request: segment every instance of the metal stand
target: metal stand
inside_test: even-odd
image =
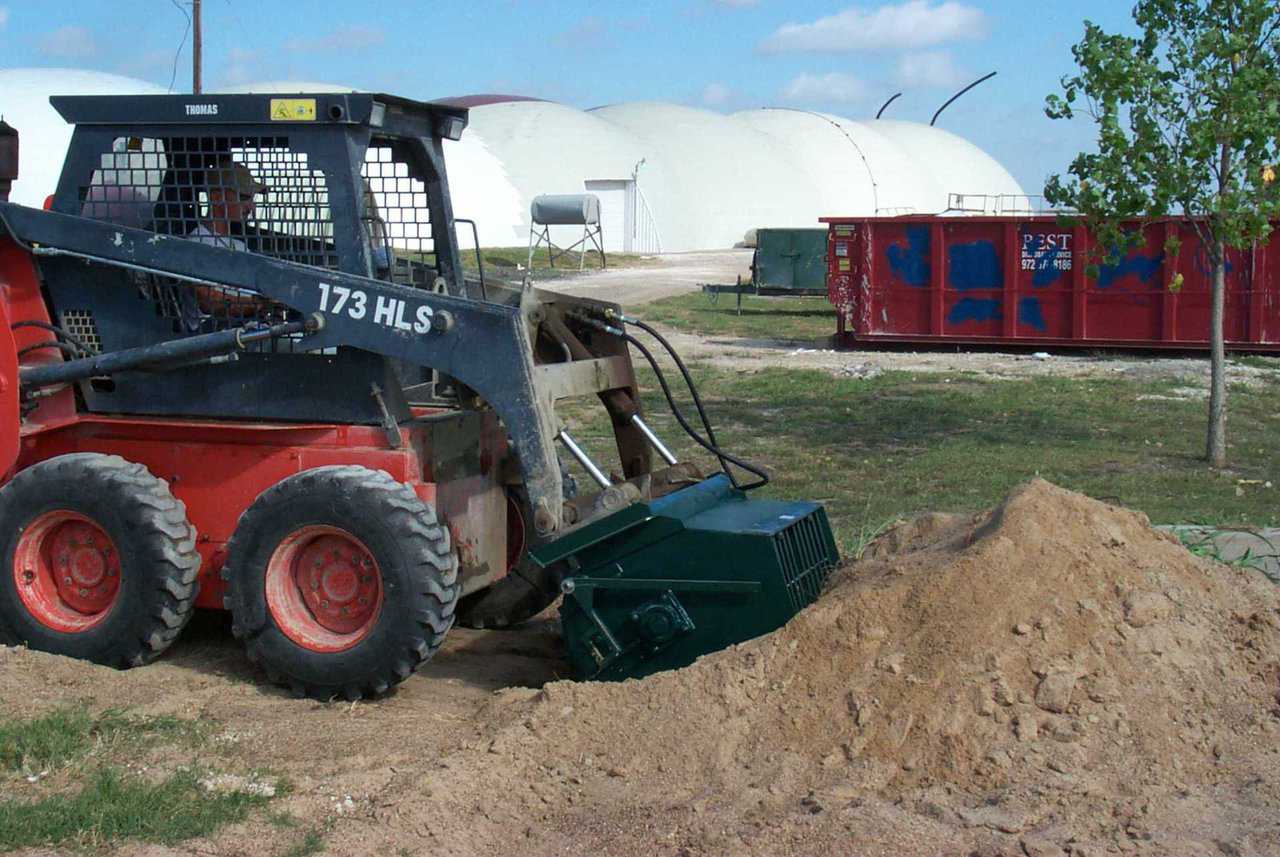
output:
[[[541,232],[538,232],[538,224],[531,225],[527,265],[531,270],[533,252],[545,243],[548,248],[550,264],[554,269],[556,259],[571,253],[580,247],[579,271],[584,268],[586,252],[593,246],[600,255],[602,269],[608,268],[603,248],[602,229],[601,224],[584,224],[583,238],[568,247],[560,248],[551,241],[549,225],[541,225]]]

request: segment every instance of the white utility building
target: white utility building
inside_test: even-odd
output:
[[[521,246],[528,242],[531,201],[540,194],[593,193],[599,197],[606,250],[651,253],[730,247],[753,228],[817,226],[818,217],[943,212],[952,193],[1021,198],[1024,190],[999,163],[972,143],[946,131],[918,123],[889,120],[859,120],[795,109],[756,109],[728,115],[674,104],[645,102],[611,105],[586,111],[552,102],[511,96],[472,96],[448,100],[470,108],[470,124],[461,141],[445,143],[455,215],[477,221],[483,246]],[[21,178],[14,184],[13,200],[38,206],[53,189],[71,132],[47,102],[51,94],[138,94],[164,91],[145,82],[102,73],[62,69],[0,69],[0,111],[22,138]],[[227,89],[238,92],[346,91],[351,88],[313,82],[275,81]],[[556,242],[572,243],[582,230],[571,227],[552,227]],[[470,230],[459,229],[459,240],[470,247]]]

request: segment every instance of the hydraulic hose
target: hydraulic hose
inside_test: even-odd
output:
[[[766,485],[769,480],[768,474],[758,467],[720,448],[713,439],[704,439],[687,420],[675,401],[664,374],[653,355],[645,345],[637,339],[624,331],[617,331],[624,340],[639,350],[653,370],[673,415],[682,428],[694,441],[717,457],[723,470],[735,487],[741,490],[751,490]],[[757,481],[745,484],[739,483],[729,464],[730,463],[759,477]]]
[[[35,328],[52,332],[59,338],[70,344],[86,355],[92,355],[93,351],[83,342],[60,327],[49,323],[33,320],[23,320],[12,324],[11,329],[16,330],[22,328]]]
[[[29,345],[16,352],[19,359],[37,350],[50,349],[56,349],[67,355],[72,359],[78,359],[87,356],[92,356],[90,352],[82,351],[70,343],[52,340]]]
[[[723,450],[715,439],[714,432],[693,380],[683,362],[670,344],[658,333],[646,324],[634,319],[613,315],[609,318],[635,324],[648,332],[662,343],[677,365],[688,387],[708,436],[704,439],[688,421],[675,400],[664,373],[653,354],[643,343],[620,327],[615,327],[585,316],[577,316],[585,323],[623,339],[639,351],[653,370],[670,409],[681,428],[697,443],[716,457],[722,469],[735,487],[741,490],[753,490],[769,483],[769,475],[757,466]],[[739,482],[729,463],[759,477],[756,481],[744,484]]]
[[[714,445],[718,445],[708,416],[689,372],[679,355],[671,344],[654,328],[641,320],[620,314],[619,320],[627,324],[631,324],[642,329],[659,342],[671,357],[683,377],[707,434],[708,440]]]

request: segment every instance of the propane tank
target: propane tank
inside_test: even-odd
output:
[[[19,135],[17,130],[0,118],[0,201],[8,201],[12,183],[18,178],[19,154]]]

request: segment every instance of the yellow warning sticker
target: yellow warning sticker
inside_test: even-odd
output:
[[[838,269],[841,271],[849,271],[851,266],[850,264],[850,260],[846,259],[838,259]]]
[[[272,121],[314,121],[316,117],[316,99],[279,99],[273,98],[270,102],[270,116]]]

